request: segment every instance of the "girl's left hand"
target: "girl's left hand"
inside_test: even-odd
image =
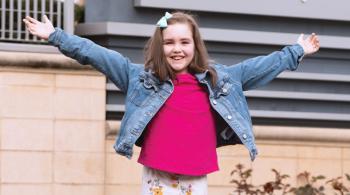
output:
[[[320,46],[319,40],[317,35],[314,33],[313,33],[305,39],[304,38],[304,34],[301,34],[298,39],[297,42],[297,43],[301,45],[304,51],[304,55],[310,55],[317,52],[319,50]]]

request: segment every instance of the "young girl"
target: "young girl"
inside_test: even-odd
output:
[[[51,44],[58,47],[62,53],[77,60],[82,64],[90,64],[103,73],[126,94],[126,108],[117,140],[114,146],[116,152],[131,159],[134,144],[142,147],[138,162],[144,165],[142,188],[142,195],[162,194],[167,195],[177,194],[207,195],[206,175],[218,170],[216,147],[237,144],[244,144],[249,151],[252,161],[257,154],[248,107],[242,91],[252,89],[265,85],[286,69],[295,71],[303,55],[309,55],[319,50],[319,44],[318,37],[314,34],[305,39],[301,33],[295,45],[289,46],[265,56],[261,56],[247,60],[232,66],[227,66],[219,64],[210,64],[208,54],[196,22],[192,16],[181,12],[176,12],[172,14],[167,13],[158,21],[154,34],[149,40],[145,48],[145,65],[134,64],[117,52],[102,47],[89,40],[68,34],[58,28],[54,28],[46,16],[43,23],[29,17],[24,18],[27,29],[34,35],[47,40]]]

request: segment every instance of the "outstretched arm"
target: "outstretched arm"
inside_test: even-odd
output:
[[[319,40],[316,34],[313,33],[305,39],[302,33],[297,40],[297,44],[290,46],[284,47],[281,51],[277,51],[265,56],[259,56],[254,58],[248,59],[238,64],[227,68],[230,73],[237,74],[232,76],[239,79],[239,81],[242,85],[243,90],[249,90],[257,88],[265,85],[271,81],[279,74],[285,70],[294,70],[298,67],[299,63],[304,56],[313,54],[319,50],[320,46]],[[234,69],[239,69],[239,71],[234,71]]]
[[[128,87],[129,80],[129,76],[131,71],[137,70],[141,67],[131,63],[129,60],[119,53],[113,50],[108,49],[100,46],[96,44],[90,40],[66,33],[62,29],[54,28],[52,24],[45,15],[43,22],[37,20],[28,16],[23,20],[30,33],[43,39],[47,40],[50,44],[55,46],[65,55],[76,60],[82,64],[89,64],[104,74],[115,84],[123,91],[126,92]]]

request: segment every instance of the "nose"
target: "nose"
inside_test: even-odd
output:
[[[181,52],[181,48],[180,44],[175,44],[173,50],[174,53],[178,53]]]

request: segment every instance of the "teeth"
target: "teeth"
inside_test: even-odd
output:
[[[177,56],[179,57],[172,57],[172,59],[177,60],[179,60],[183,58],[184,57]]]

